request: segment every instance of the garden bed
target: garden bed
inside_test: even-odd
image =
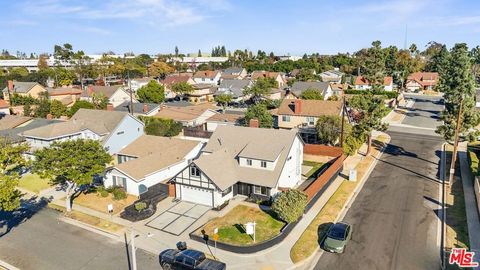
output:
[[[280,234],[286,223],[275,218],[274,213],[260,209],[259,207],[252,207],[244,205],[238,205],[225,215],[225,216],[213,219],[194,232],[197,236],[203,236],[202,231],[207,235],[213,235],[213,229],[218,228],[219,242],[221,242],[237,246],[247,246],[266,241]],[[256,221],[256,243],[253,242],[252,236],[246,234],[244,226],[246,223]]]
[[[113,214],[120,213],[126,207],[134,202],[137,198],[136,196],[128,195],[125,199],[119,200],[114,200],[112,194],[108,194],[108,197],[102,197],[98,192],[94,192],[86,194],[82,193],[74,199],[73,203],[86,207],[99,212],[106,213],[107,211],[107,206],[112,203],[113,207]]]

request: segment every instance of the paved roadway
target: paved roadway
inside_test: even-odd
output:
[[[7,220],[12,224],[16,224],[15,219],[12,219],[4,214],[0,214],[0,259],[22,270],[53,270],[106,269],[118,270],[130,268],[125,244],[110,239],[80,228],[70,225],[58,220],[59,213],[50,209],[44,209],[35,214],[28,213],[24,216],[32,217],[14,228],[5,234],[6,225],[2,228],[1,224]],[[137,250],[138,269],[160,269],[157,256],[147,253],[142,250]]]
[[[438,112],[442,109],[442,104],[436,100],[421,99],[416,102],[402,124],[432,129],[432,130],[400,127],[391,127],[388,132],[392,138],[385,152],[343,220],[353,225],[353,237],[346,249],[345,254],[333,254],[324,252],[314,269],[396,269],[400,270],[429,269],[440,269],[439,222],[436,212],[440,207],[438,200],[439,196],[438,170],[440,159],[440,148],[443,141],[440,137],[434,135],[433,131],[437,124]]]

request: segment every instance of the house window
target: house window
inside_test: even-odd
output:
[[[116,186],[116,179],[117,177],[116,176],[112,176],[112,185],[115,186]]]
[[[124,134],[124,131],[121,131],[116,133],[118,134],[116,135],[120,135]]]
[[[285,122],[290,122],[290,116],[288,115],[283,115],[282,117],[282,121]]]
[[[267,162],[265,161],[261,161],[261,166],[262,168],[266,168],[267,166]]]
[[[199,177],[200,176],[200,172],[197,167],[193,166],[191,167],[190,168],[190,175],[193,176]]]
[[[229,194],[232,190],[232,187],[229,187],[229,188],[222,192],[222,197],[224,197]]]
[[[267,188],[263,186],[254,186],[254,194],[265,195],[265,196],[269,195],[267,193]]]
[[[313,117],[306,117],[306,122],[307,120],[308,125],[314,125],[315,118]]]
[[[248,166],[252,166],[252,160],[251,159],[247,159],[247,164]]]

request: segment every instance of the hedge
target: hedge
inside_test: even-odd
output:
[[[344,90],[344,93],[347,94],[351,94],[355,95],[372,93],[375,95],[382,95],[386,96],[391,99],[392,98],[397,98],[398,96],[398,92],[390,91],[382,91],[364,90],[355,90],[351,89],[349,90]]]

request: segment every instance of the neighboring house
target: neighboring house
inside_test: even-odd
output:
[[[438,82],[439,76],[440,75],[436,72],[415,72],[408,76],[405,87],[409,90],[411,91],[426,90],[434,90],[436,87]]]
[[[185,74],[183,75],[170,75],[168,76],[163,80],[159,82],[163,85],[164,85],[165,91],[165,97],[168,99],[172,99],[176,97],[177,95],[171,88],[172,85],[176,83],[185,82],[191,85],[195,85],[195,82],[190,74]]]
[[[176,198],[182,200],[217,208],[233,197],[239,195],[247,196],[259,200],[268,200],[282,190],[296,187],[301,180],[301,169],[303,158],[303,149],[304,143],[295,131],[232,126],[225,125],[217,127],[198,159],[193,160],[187,167],[169,181],[175,184]]]
[[[129,84],[130,84],[129,86],[132,91],[136,93],[140,88],[147,85],[150,81],[154,80],[156,79],[150,78],[138,78],[136,79],[131,79]]]
[[[344,83],[345,84],[337,83],[330,83],[330,86],[333,92],[333,95],[336,96],[340,97],[344,95],[344,91],[348,89],[348,84]]]
[[[365,77],[361,76],[358,76],[355,78],[354,87],[357,90],[368,90],[372,88],[371,84],[370,83]],[[386,77],[385,76],[383,85],[385,91],[393,91],[393,78],[391,77]]]
[[[342,79],[342,76],[345,74],[342,72],[338,70],[340,69],[336,68],[335,69],[323,72],[319,74],[323,82],[337,83],[341,83]]]
[[[221,76],[221,80],[225,80],[230,79],[240,80],[244,79],[247,75],[247,72],[245,68],[244,68],[231,67],[224,70]]]
[[[0,116],[5,115],[10,115],[10,104],[4,100],[0,99]]]
[[[244,120],[244,113],[240,111],[227,111],[223,113],[219,112],[218,112],[213,115],[206,120],[206,131],[212,132],[215,131],[218,126],[223,125],[229,125],[233,126],[237,125],[241,125],[243,120]]]
[[[171,119],[181,123],[185,127],[196,127],[203,126],[206,122],[206,120],[215,114],[216,107],[213,104],[207,103],[204,104],[187,106],[183,107],[171,106],[161,106],[160,111],[154,116],[158,118]]]
[[[78,88],[66,87],[60,87],[58,88],[53,88],[55,89],[49,88],[48,90],[49,98],[51,101],[56,100],[61,101],[65,106],[70,107],[78,100],[80,100],[80,98],[83,92],[82,90]]]
[[[302,72],[302,69],[294,69],[289,73],[289,77],[291,78],[294,78]],[[316,75],[317,74],[315,69],[308,69],[308,73],[309,71],[312,75]]]
[[[5,138],[13,143],[20,143],[25,142],[26,138],[20,134],[29,130],[54,124],[64,122],[61,120],[55,120],[40,118],[34,118],[19,116],[19,119],[11,119],[10,123],[11,122],[22,122],[24,123],[19,124],[11,125],[12,127],[4,129],[3,125],[8,123],[2,123],[7,119],[1,118],[0,121],[0,138]],[[26,119],[27,121],[23,122]]]
[[[22,134],[30,145],[32,150],[45,147],[56,141],[62,141],[74,139],[91,139],[100,141],[107,151],[111,154],[115,154],[143,134],[144,130],[144,126],[143,122],[131,115],[125,112],[102,110],[80,109],[68,121],[48,126],[41,127],[23,132]]]
[[[160,106],[159,104],[151,103],[132,103],[132,105],[129,101],[125,101],[125,102],[121,104],[114,108],[115,111],[121,111],[131,113],[131,104],[133,107],[133,115],[136,116],[152,116],[156,115],[159,111],[160,110]]]
[[[193,87],[194,91],[191,93],[185,95],[187,96],[189,102],[197,104],[199,103],[212,102],[214,99],[214,95],[217,90],[217,86],[212,86],[212,84],[194,84]]]
[[[233,96],[232,97],[232,102],[240,102],[244,101],[248,99],[249,98],[244,95],[244,90],[250,88],[253,84],[254,83],[250,80],[245,80],[229,79],[226,79],[222,80],[215,95],[225,94]]]
[[[316,143],[317,139],[317,133],[315,127],[319,117],[324,115],[331,116],[340,116],[342,112],[342,101],[309,100],[293,99],[284,99],[277,110],[277,127],[283,129],[289,129],[298,128],[301,135],[305,142],[310,143]]]
[[[121,104],[126,101],[130,101],[131,97],[134,103],[137,103],[138,101],[136,98],[130,95],[127,90],[125,90],[123,86],[119,85],[111,86],[97,86],[89,85],[83,93],[81,99],[86,101],[92,102],[94,95],[99,96],[104,96],[108,99],[108,103],[112,104],[115,107]]]
[[[16,115],[0,115],[0,130],[11,129],[15,128],[24,124],[32,120],[33,119],[32,117]]]
[[[268,99],[273,100],[279,100],[285,97],[284,96],[285,91],[277,88],[271,88],[270,94],[267,97]]]
[[[120,186],[124,188],[127,193],[138,196],[147,191],[149,187],[153,186],[159,183],[166,183],[169,179],[177,174],[187,166],[191,160],[197,157],[204,143],[197,141],[187,140],[157,136],[142,135],[126,147],[117,153],[117,165],[106,170],[104,181],[105,187],[116,186]]]
[[[196,84],[206,84],[215,85],[215,86],[219,84],[222,73],[221,71],[212,71],[206,70],[208,71],[197,71],[193,76],[193,80],[194,80]]]
[[[9,101],[10,96],[14,94],[17,94],[21,96],[30,96],[34,98],[39,98],[41,94],[47,92],[47,91],[43,86],[36,82],[23,82],[13,81],[9,80],[6,87],[2,90],[3,94],[3,98],[5,101]]]
[[[251,75],[251,79],[254,81],[260,78],[273,78],[277,83],[277,87],[281,89],[282,88],[284,88],[287,84],[287,82],[283,73],[279,72],[259,71],[253,71]]]
[[[311,89],[316,90],[320,92],[324,98],[324,100],[326,100],[331,96],[334,94],[334,93],[329,82],[306,82],[298,81],[293,84],[286,95],[286,99],[299,98],[302,94],[303,92],[309,89]]]

